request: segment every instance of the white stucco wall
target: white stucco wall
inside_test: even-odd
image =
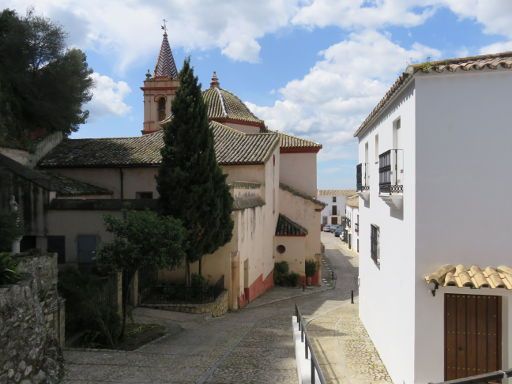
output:
[[[414,292],[415,281],[414,268],[415,231],[414,208],[415,179],[414,175],[415,163],[414,159],[415,135],[414,129],[415,119],[414,111],[415,103],[414,87],[410,86],[405,91],[403,97],[393,103],[383,115],[365,135],[359,138],[359,161],[364,163],[364,151],[365,143],[369,143],[370,202],[359,201],[360,221],[359,231],[360,239],[360,317],[373,341],[377,350],[395,383],[413,383],[414,375],[414,339],[415,335],[414,316],[415,299]],[[378,155],[393,147],[393,121],[401,117],[401,132],[403,147],[408,149],[404,152],[404,187],[403,208],[399,210],[390,208],[379,196],[378,185],[379,179],[375,153],[375,134],[379,135]],[[370,224],[380,226],[380,269],[375,265],[370,255]]]
[[[354,207],[346,206],[346,211],[345,217],[351,221],[351,225],[349,229],[350,237],[350,247],[354,252],[358,252],[358,248],[359,232],[356,232],[356,224],[358,221],[359,209]],[[348,239],[345,240],[348,242]],[[360,227],[360,220],[359,225]]]
[[[136,192],[153,192],[153,199],[159,196],[156,188],[157,186],[155,178],[158,173],[158,167],[145,167],[137,168],[73,168],[51,169],[49,171],[69,177],[107,189],[113,192],[113,195],[103,197],[117,199],[121,198],[121,183],[123,191],[123,198],[128,199],[136,199]]]
[[[442,288],[434,299],[422,279],[424,275],[430,273],[443,264],[449,263],[476,264],[484,266],[511,265],[510,244],[510,220],[512,213],[510,166],[512,162],[512,152],[510,148],[512,141],[510,97],[512,86],[512,73],[508,71],[476,71],[467,73],[439,74],[417,77],[417,108],[416,163],[417,167],[416,212],[416,271],[415,275],[416,307],[416,340],[415,353],[416,382],[438,381],[444,378],[444,327],[443,292],[449,291]],[[511,331],[510,301],[512,296],[503,290],[468,290],[464,293],[473,294],[507,295],[506,299],[508,310],[504,306],[503,313],[509,317],[503,321],[503,328]],[[506,350],[512,345],[510,334],[503,342],[503,369],[512,367],[511,352]],[[452,293],[463,293],[457,290]]]
[[[280,189],[279,195],[280,207],[280,212],[303,227],[307,229],[308,233],[305,239],[305,259],[312,259],[321,252],[320,231],[320,227],[319,223],[320,217],[320,211],[315,210],[319,208],[317,205],[310,201],[294,195],[286,190]]]
[[[95,235],[97,238],[97,244],[99,248],[105,243],[113,240],[112,234],[106,231],[104,223],[104,215],[112,215],[119,216],[122,214],[118,211],[93,211],[71,210],[49,210],[46,217],[48,231],[47,236],[65,236],[65,245],[66,263],[78,263],[77,250],[77,237],[81,235]]]
[[[317,153],[281,153],[280,168],[281,178],[281,182],[288,185],[301,192],[313,197],[317,196],[317,164],[316,159]]]
[[[329,196],[318,194],[317,199],[327,204],[321,213],[321,223],[332,224],[332,218],[335,217],[337,218],[337,225],[341,224],[342,219],[345,215],[346,200],[346,196],[342,194],[330,195]],[[337,207],[337,215],[332,215],[332,209],[333,205]],[[333,197],[336,197],[336,202],[333,202]]]

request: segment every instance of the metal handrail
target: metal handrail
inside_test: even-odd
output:
[[[326,384],[327,382],[324,376],[310,342],[306,327],[307,325],[296,303],[295,305],[295,312],[300,332],[301,330],[301,342],[304,342],[305,346],[305,358],[308,359],[308,355],[310,355],[311,367],[311,384],[316,384],[316,377],[315,372],[317,374],[321,384]],[[307,353],[309,348],[309,354]]]
[[[434,384],[487,384],[491,381],[504,379],[512,377],[512,369],[510,369],[505,371],[503,370],[496,371],[484,374],[477,375],[464,378],[457,379],[436,383]],[[433,384],[435,383],[431,383],[429,384]]]

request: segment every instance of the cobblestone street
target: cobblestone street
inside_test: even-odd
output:
[[[271,382],[287,384],[297,383],[297,374],[291,330],[291,318],[296,302],[310,322],[309,328],[316,343],[315,347],[330,383],[388,383],[387,374],[357,317],[357,305],[350,305],[350,291],[356,289],[357,265],[357,256],[341,254],[340,241],[331,234],[321,234],[328,258],[324,265],[324,276],[329,277],[333,269],[338,278],[335,290],[327,286],[312,292],[299,289],[278,289],[254,301],[248,308],[214,319],[202,316],[145,309],[137,309],[136,320],[166,324],[173,332],[133,352],[65,350],[66,372],[65,384],[106,383],[260,383]],[[288,300],[279,300],[291,296]]]

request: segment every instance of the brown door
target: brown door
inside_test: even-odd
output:
[[[502,298],[498,296],[445,294],[445,380],[449,380],[471,376],[501,369],[501,340]]]

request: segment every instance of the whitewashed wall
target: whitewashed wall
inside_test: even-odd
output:
[[[372,129],[359,139],[359,161],[364,162],[365,155],[364,151],[365,143],[369,142],[370,200],[366,204],[361,198],[359,203],[360,217],[360,316],[392,378],[395,383],[413,383],[414,371],[414,339],[415,335],[414,314],[414,294],[415,276],[414,272],[415,228],[414,207],[415,179],[414,175],[415,163],[413,154],[415,145],[414,117],[415,101],[414,88],[411,84],[405,91],[401,99],[395,101],[375,124]],[[404,149],[404,189],[403,210],[391,209],[379,196],[378,185],[378,165],[375,161],[374,136],[379,135],[379,154],[393,147],[393,120],[401,118],[401,136]],[[374,263],[370,256],[370,224],[378,225],[380,229],[380,270]]]
[[[469,73],[435,74],[417,77],[417,124],[416,257],[415,285],[416,289],[416,327],[415,366],[417,383],[443,379],[444,333],[443,288],[434,299],[426,289],[423,277],[444,263],[455,263],[489,265],[512,264],[511,247],[511,223],[512,211],[510,167],[512,163],[512,110],[510,106],[512,83],[512,73],[508,71],[497,71],[485,72],[478,71]],[[511,352],[506,350],[512,345],[510,334],[503,344],[503,369],[512,367]],[[508,323],[508,334],[512,328],[510,307],[512,295],[508,294],[504,301],[508,307],[502,310],[508,316],[503,323],[504,332]],[[466,290],[468,294],[486,293],[498,295],[507,294],[502,290]],[[464,293],[459,289],[453,293]]]
[[[324,217],[327,217],[327,224],[332,224],[331,220],[333,216],[332,213],[332,206],[335,205],[337,206],[337,215],[336,215],[338,223],[336,224],[341,224],[341,221],[345,214],[346,202],[346,196],[341,194],[334,195],[330,196],[320,195],[320,193],[317,197],[318,201],[319,200],[326,204],[327,204],[321,212],[321,224],[324,223]],[[336,202],[333,202],[332,199],[335,195],[336,198]]]

